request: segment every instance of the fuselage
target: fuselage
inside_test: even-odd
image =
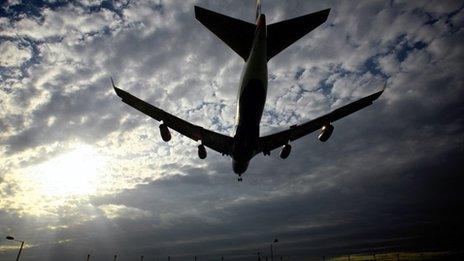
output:
[[[266,99],[268,82],[266,38],[266,20],[264,14],[260,14],[257,20],[257,25],[252,47],[242,73],[237,99],[236,130],[232,152],[233,168],[234,172],[239,175],[245,172],[248,166],[249,162],[255,154],[255,150],[259,136],[261,119],[265,104]]]

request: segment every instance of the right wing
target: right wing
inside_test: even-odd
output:
[[[257,154],[261,152],[269,152],[288,143],[289,141],[293,141],[320,129],[325,125],[340,119],[344,117],[368,106],[382,94],[385,88],[380,91],[356,101],[335,110],[325,115],[300,125],[295,125],[286,130],[273,134],[265,136],[259,138],[257,151],[255,153]]]
[[[134,96],[127,92],[116,87],[112,78],[111,80],[112,84],[115,91],[118,96],[121,97],[123,102],[145,114],[158,121],[163,121],[169,128],[174,130],[181,134],[186,136],[195,141],[201,140],[202,144],[224,155],[230,155],[233,142],[233,138],[228,136],[211,131],[190,123],[164,111]]]

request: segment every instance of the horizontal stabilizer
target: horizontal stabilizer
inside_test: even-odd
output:
[[[200,22],[218,37],[246,61],[250,53],[256,27],[254,24],[250,23],[214,12],[197,6],[195,6],[195,17]]]
[[[267,30],[267,55],[269,60],[273,57],[298,40],[313,30],[326,21],[330,11],[330,9],[323,10],[313,13],[295,18],[268,25]]]

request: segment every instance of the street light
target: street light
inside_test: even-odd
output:
[[[19,261],[20,256],[24,243],[24,241],[21,241],[16,239],[12,236],[7,236],[6,239],[9,240],[20,242],[21,242],[21,245],[17,256],[16,261]]]
[[[273,261],[273,244],[278,242],[278,240],[276,237],[273,242],[270,244],[271,254],[271,261]]]

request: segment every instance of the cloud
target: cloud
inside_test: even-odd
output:
[[[119,205],[110,204],[106,205],[102,205],[98,207],[103,211],[105,216],[110,219],[123,218],[137,219],[144,218],[148,218],[152,216],[151,212],[129,207],[123,205]]]
[[[267,133],[309,120],[378,90],[387,82],[385,93],[371,106],[336,123],[333,137],[326,143],[317,142],[315,133],[293,143],[292,157],[283,162],[273,150],[271,157],[256,156],[240,185],[232,173],[230,159],[209,150],[207,160],[196,159],[196,143],[175,133],[170,144],[161,142],[156,122],[122,103],[110,87],[109,76],[114,76],[118,86],[175,115],[207,128],[233,136],[236,92],[243,63],[238,56],[194,19],[192,1],[85,1],[72,3],[45,2],[28,6],[21,3],[2,7],[0,22],[0,45],[2,49],[0,91],[0,234],[12,234],[31,242],[32,247],[23,253],[40,260],[78,259],[82,253],[92,253],[92,258],[103,259],[117,251],[123,256],[164,257],[169,254],[180,259],[202,254],[204,259],[217,259],[219,255],[243,260],[254,256],[258,249],[264,253],[273,237],[279,237],[278,252],[292,260],[353,252],[399,250],[416,251],[425,248],[454,250],[462,216],[455,211],[462,202],[459,161],[464,141],[462,116],[463,80],[461,71],[463,60],[463,8],[458,2],[367,1],[355,2],[315,1],[265,2],[263,8],[270,23],[331,7],[331,13],[327,22],[274,58],[269,64],[270,77],[267,102],[260,133]],[[105,170],[99,173],[99,187],[90,194],[50,198],[30,194],[32,183],[22,183],[34,167],[48,164],[82,146],[91,148],[105,164]],[[201,1],[195,4],[249,21],[253,20],[254,1]],[[61,179],[74,172],[62,167]],[[15,253],[7,251],[0,254],[0,259],[6,259]],[[0,249],[9,249],[3,241]]]
[[[7,67],[18,67],[22,65],[23,63],[31,58],[31,51],[27,48],[20,47],[13,43],[8,41],[7,41],[0,44],[0,66]]]

